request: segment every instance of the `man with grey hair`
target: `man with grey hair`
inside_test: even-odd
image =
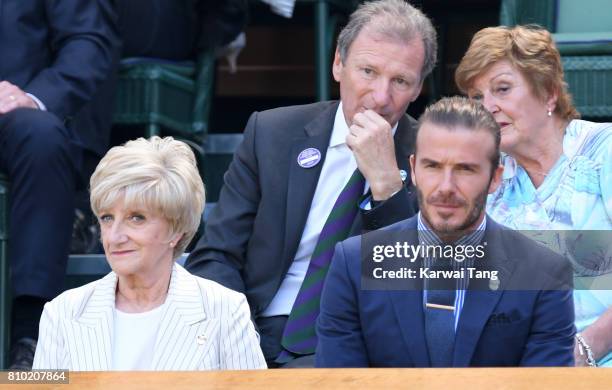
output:
[[[335,243],[347,237],[394,223],[416,213],[416,197],[409,179],[408,159],[414,144],[414,120],[405,114],[408,105],[419,96],[424,78],[433,70],[436,54],[436,33],[429,19],[418,10],[402,0],[380,0],[361,5],[351,16],[349,22],[340,35],[333,63],[333,76],[340,84],[340,101],[324,102],[301,106],[285,107],[252,114],[246,127],[244,138],[226,175],[218,204],[208,220],[204,234],[187,261],[187,269],[200,276],[217,281],[246,295],[261,336],[262,349],[270,366],[312,366],[317,341],[314,328],[319,309],[320,293]]]

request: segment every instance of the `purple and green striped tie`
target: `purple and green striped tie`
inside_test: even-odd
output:
[[[314,353],[317,342],[315,331],[315,322],[320,312],[320,299],[324,281],[327,273],[334,250],[335,244],[347,238],[358,210],[358,200],[363,193],[365,181],[363,175],[356,169],[343,189],[337,199],[322,229],[311,257],[310,263],[286,324],[281,343],[285,350],[278,358],[276,362],[283,363],[291,360],[291,353],[295,355],[308,355]]]

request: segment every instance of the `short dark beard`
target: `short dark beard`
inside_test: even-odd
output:
[[[423,207],[425,203],[424,197],[422,192],[417,186],[417,196],[419,207],[423,218],[432,231],[436,232],[436,235],[445,241],[454,241],[467,233],[468,228],[476,223],[485,207],[488,194],[488,189],[493,178],[491,178],[486,188],[476,197],[472,210],[467,216],[465,221],[457,228],[452,230],[447,228],[439,230],[437,230],[431,222],[428,214],[425,208]],[[450,240],[446,240],[447,237]]]

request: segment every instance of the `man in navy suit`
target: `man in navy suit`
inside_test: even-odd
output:
[[[428,108],[419,121],[415,153],[410,159],[413,181],[417,189],[420,211],[416,216],[360,237],[354,237],[337,244],[321,298],[321,311],[317,324],[318,343],[315,362],[318,367],[369,367],[564,366],[573,366],[574,320],[570,269],[564,259],[520,234],[502,227],[486,216],[484,209],[487,195],[495,190],[502,179],[503,167],[499,165],[499,127],[492,116],[478,103],[458,97],[444,99]],[[432,250],[437,246],[454,250],[446,259]],[[421,246],[427,250],[418,255],[404,249],[404,245]]]
[[[38,332],[38,324],[44,303],[58,294],[62,288],[71,236],[77,187],[84,187],[97,159],[105,152],[108,142],[112,105],[108,95],[112,90],[107,81],[112,78],[120,47],[115,24],[115,14],[110,0],[58,0],[36,1],[0,0],[0,150],[0,170],[10,177],[10,238],[8,242],[13,294],[11,368],[30,368]]]

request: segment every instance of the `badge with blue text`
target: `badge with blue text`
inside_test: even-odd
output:
[[[315,148],[308,148],[299,153],[297,160],[298,164],[303,168],[311,168],[315,166],[320,162],[321,158],[321,154],[319,150]]]

